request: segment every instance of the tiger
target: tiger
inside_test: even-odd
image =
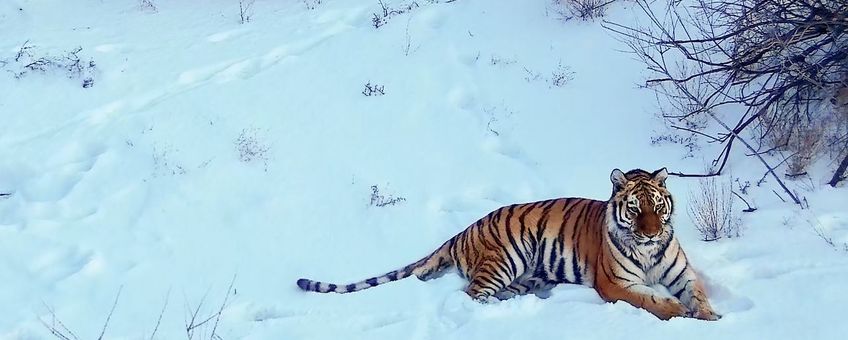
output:
[[[491,212],[445,242],[431,254],[418,261],[380,276],[345,285],[298,279],[297,286],[304,291],[324,293],[351,293],[412,276],[424,281],[440,276],[448,269],[455,268],[468,282],[464,292],[475,300],[485,304],[523,294],[545,292],[560,283],[579,284],[594,288],[605,302],[624,301],[635,307],[645,309],[663,321],[675,317],[690,317],[705,320],[717,320],[721,317],[710,306],[702,280],[689,262],[674,234],[671,220],[674,210],[674,202],[665,182],[669,175],[666,167],[652,172],[636,169],[625,172],[615,168],[611,173],[612,196],[606,201],[583,198],[561,198],[503,206]],[[666,287],[667,292],[660,292],[656,286]]]

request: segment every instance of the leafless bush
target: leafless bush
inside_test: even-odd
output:
[[[256,128],[244,128],[234,142],[240,162],[249,163],[257,161],[261,161],[264,165],[264,170],[268,172],[268,153],[271,147],[267,145],[260,136],[261,130]]]
[[[322,2],[322,0],[302,0],[303,3],[308,10],[313,10],[317,8],[317,6],[321,4]]]
[[[834,249],[846,252],[848,252],[848,242],[841,242],[836,240],[831,236],[826,233],[819,225],[812,224],[813,229],[816,235],[820,237],[824,242]]]
[[[393,6],[381,0],[377,0],[380,7],[380,11],[372,14],[372,26],[378,29],[384,25],[388,24],[389,20],[398,15],[408,13],[422,6],[418,1],[413,1],[403,2],[400,4]],[[422,0],[423,5],[430,5],[442,3],[451,3],[457,0]]]
[[[789,142],[787,147],[792,154],[789,157],[789,161],[787,164],[787,176],[793,178],[805,174],[808,167],[821,152],[821,141],[822,131],[811,127],[799,129],[799,130]]]
[[[385,196],[381,194],[379,189],[377,185],[371,186],[371,190],[370,205],[380,207],[391,206],[399,204],[407,200],[403,197],[395,197],[392,195]]]
[[[388,22],[392,17],[406,13],[411,11],[421,6],[415,1],[400,5],[396,7],[392,7],[381,0],[378,0],[378,4],[379,4],[381,8],[381,12],[377,13],[373,13],[372,20],[372,24],[375,28],[379,28],[388,23]]]
[[[695,157],[695,153],[699,151],[701,147],[697,140],[692,135],[684,135],[668,132],[670,133],[661,133],[651,137],[651,145],[657,146],[671,144],[682,145],[686,151],[682,158],[691,158]]]
[[[54,309],[45,303],[44,304],[45,308],[47,309],[50,315],[50,319],[49,322],[39,317],[39,320],[44,327],[56,338],[62,340],[79,340],[79,337],[66,326],[59,318],[56,314]],[[123,287],[119,288],[119,289],[114,302],[107,316],[97,340],[101,340],[103,339],[111,319],[117,306],[121,293]]]
[[[569,82],[573,80],[576,73],[572,71],[570,67],[565,65],[560,62],[553,71],[550,72],[550,76],[543,75],[543,73],[535,71],[525,66],[523,69],[525,73],[524,79],[528,82],[544,81],[548,84],[550,88],[566,86]],[[501,63],[505,65],[510,65],[503,62]]]
[[[517,62],[516,58],[512,58],[504,57],[494,54],[493,53],[490,57],[490,65],[494,66],[499,65],[504,66],[511,65],[517,63]]]
[[[524,79],[528,82],[533,82],[538,81],[544,79],[544,78],[541,73],[528,69],[530,68],[524,67],[523,69],[525,73],[525,75]]]
[[[730,183],[718,183],[714,177],[700,179],[697,191],[691,192],[690,196],[689,215],[704,241],[713,241],[725,237],[736,237],[740,236],[740,220],[733,210],[733,199]]]
[[[501,129],[505,124],[502,123],[502,120],[506,120],[510,119],[514,116],[516,112],[508,107],[502,102],[500,106],[496,106],[486,107],[481,110],[488,116],[488,120],[486,126],[488,132],[495,136],[501,136]]]
[[[646,0],[637,0],[636,4],[648,18],[647,25],[634,27],[608,22],[604,26],[617,33],[654,75],[646,81],[646,86],[656,91],[666,110],[663,115],[674,129],[711,143],[723,144],[710,173],[696,176],[713,176],[721,174],[734,146],[743,145],[749,156],[761,161],[766,171],[795,203],[801,205],[803,201],[785,185],[778,173],[781,167],[765,157],[783,149],[798,152],[794,170],[803,169],[818,150],[816,139],[803,135],[806,130],[815,134],[820,123],[834,117],[827,104],[833,94],[848,87],[848,3],[840,0],[670,0],[663,10]],[[830,184],[834,186],[848,165],[848,155],[845,151],[848,134],[844,127],[824,131],[837,147],[843,158]],[[693,129],[680,122],[696,122]],[[790,166],[780,159],[782,167]]]
[[[208,296],[208,291],[201,298],[197,305],[193,305],[186,300],[185,305],[184,330],[187,340],[201,339],[218,340],[224,339],[218,333],[218,328],[222,320],[223,315],[231,300],[236,294],[235,283],[236,277],[234,274],[220,305],[213,305],[209,311],[205,306]],[[57,340],[80,340],[81,338],[62,322],[53,308],[45,303],[44,305],[48,312],[49,320],[39,317],[39,321]],[[89,339],[103,340],[110,322],[116,310],[123,287],[118,290],[117,295],[97,338]],[[170,299],[170,290],[169,290],[149,339],[155,339]]]
[[[143,11],[149,11],[154,13],[159,11],[156,5],[154,0],[140,0],[139,3],[139,8]]]
[[[97,72],[97,66],[93,59],[83,57],[79,55],[83,47],[77,47],[62,54],[58,55],[54,55],[38,50],[36,46],[29,44],[29,41],[25,41],[19,48],[13,57],[6,59],[0,59],[0,69],[5,69],[17,79],[21,79],[33,73],[45,74],[57,72],[63,74],[69,79],[81,79],[81,87],[88,88],[94,86],[94,77]]]
[[[201,338],[207,338],[211,340],[222,340],[221,336],[216,333],[224,311],[228,305],[230,298],[235,295],[234,283],[237,277],[234,275],[227,289],[227,291],[221,304],[214,312],[205,317],[200,314],[203,306],[206,301],[207,295],[203,296],[197,306],[193,307],[186,302],[185,331],[188,340],[193,340],[199,333]]]
[[[385,95],[385,92],[384,85],[373,84],[369,81],[364,85],[364,89],[361,93],[365,96],[380,96]]]
[[[243,24],[250,22],[253,15],[253,6],[256,0],[239,0],[239,5],[240,23]]]
[[[573,72],[569,66],[562,65],[561,61],[555,70],[551,72],[551,76],[549,79],[549,83],[551,87],[562,87],[569,83],[570,81],[574,79],[575,72]]]
[[[834,187],[839,183],[848,178],[848,133],[841,135],[837,134],[826,137],[825,144],[825,149],[829,154],[831,159],[842,160],[838,165],[831,180],[827,183]],[[848,86],[838,90],[831,100],[833,107],[834,116],[839,118],[842,123],[837,125],[844,127],[844,131],[848,130]]]
[[[169,145],[161,146],[153,145],[153,173],[151,177],[185,175],[187,172],[183,165],[173,160],[173,154],[180,151]]]
[[[847,150],[846,145],[848,141],[848,112],[839,110],[838,106],[831,103],[823,103],[820,108],[802,116],[786,116],[782,113],[776,112],[766,112],[759,117],[760,123],[754,128],[762,138],[762,143],[768,147],[768,152],[783,152],[786,165],[786,178],[798,178],[802,175],[806,175],[808,166],[820,159],[843,159]]]
[[[607,7],[617,0],[553,0],[553,9],[560,15],[563,20],[570,20],[576,18],[585,21],[591,21],[605,16]]]

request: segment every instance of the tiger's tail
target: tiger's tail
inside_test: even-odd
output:
[[[350,293],[374,287],[388,282],[400,280],[415,274],[420,280],[427,280],[436,277],[445,270],[454,266],[454,262],[450,255],[450,248],[453,243],[452,241],[448,241],[435,251],[426,257],[402,268],[387,273],[383,275],[370,278],[354,283],[343,285],[328,283],[302,278],[297,280],[297,285],[301,290],[323,293]]]

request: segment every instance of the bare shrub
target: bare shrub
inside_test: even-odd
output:
[[[393,17],[407,13],[419,8],[423,5],[416,1],[404,1],[404,2],[393,6],[387,3],[382,0],[378,0],[378,4],[380,7],[380,11],[376,13],[372,13],[372,25],[376,30],[387,24]],[[443,3],[452,3],[457,0],[423,0],[422,2],[424,6]]]
[[[550,88],[563,87],[573,80],[576,73],[572,71],[570,67],[559,62],[554,70],[550,72],[550,76],[545,76],[540,72],[535,71],[525,66],[523,69],[525,73],[524,79],[528,82],[544,81],[548,84]]]
[[[701,149],[701,147],[697,140],[692,135],[682,135],[671,132],[667,132],[665,133],[660,133],[651,137],[651,145],[658,146],[669,144],[673,144],[682,145],[686,151],[682,157],[683,159],[695,157],[695,153]]]
[[[830,235],[819,225],[813,224],[811,222],[815,234],[819,237],[827,244],[832,248],[836,250],[840,250],[848,253],[848,242],[841,242],[836,240]]]
[[[551,87],[562,87],[569,83],[570,81],[574,79],[575,72],[573,72],[569,66],[564,65],[560,62],[557,67],[552,73],[549,79],[549,83]]]
[[[50,315],[50,320],[49,322],[39,317],[39,320],[44,327],[56,338],[62,340],[79,340],[80,338],[65,325],[59,318],[52,307],[44,303],[45,309],[46,307]],[[100,334],[96,339],[101,340],[103,339],[111,319],[119,302],[123,286],[118,291],[117,295],[102,327]]]
[[[517,60],[514,58],[503,57],[495,54],[490,55],[490,65],[494,66],[499,65],[504,66],[511,65],[517,63]]]
[[[403,197],[395,197],[391,195],[386,196],[381,194],[379,189],[377,185],[372,185],[371,190],[370,205],[380,207],[391,206],[399,204],[407,200]]]
[[[840,126],[844,129],[842,134],[837,133],[826,138],[825,144],[825,148],[832,160],[841,159],[833,175],[828,184],[834,187],[840,182],[848,178],[848,85],[836,91],[831,102],[833,106],[833,116],[839,118],[840,124],[835,124],[832,126]]]
[[[690,196],[689,215],[704,241],[714,241],[726,237],[739,237],[741,232],[740,228],[741,222],[739,218],[733,210],[732,191],[730,183],[719,182],[713,177],[700,179],[697,191],[691,192]]]
[[[230,305],[237,292],[234,286],[237,275],[233,275],[226,292],[220,305],[205,306],[208,300],[208,290],[195,306],[186,300],[185,305],[184,328],[185,335],[188,340],[200,339],[219,340],[223,339],[218,332],[225,311]],[[97,337],[80,337],[61,321],[54,309],[45,302],[44,305],[48,312],[48,319],[38,317],[41,323],[54,338],[61,340],[73,340],[90,339],[103,340],[110,322],[114,314],[120,298],[123,286],[118,292]],[[163,317],[168,306],[171,294],[169,290],[150,336],[145,338],[155,339],[162,323]]]
[[[411,11],[421,6],[415,1],[405,4],[400,5],[396,7],[392,7],[381,0],[378,0],[378,4],[380,5],[381,9],[381,13],[373,13],[372,20],[372,24],[374,28],[379,28],[387,24],[390,19],[395,16],[403,14]]]
[[[158,12],[158,9],[156,5],[154,0],[139,0],[139,8],[143,11],[149,11],[154,13]]]
[[[541,80],[544,78],[541,73],[531,70],[526,67],[523,67],[524,73],[525,71],[525,75],[524,79],[528,82],[533,82]]]
[[[187,172],[184,166],[180,163],[174,160],[173,153],[179,153],[179,150],[169,145],[161,146],[157,147],[155,144],[153,147],[153,170],[152,177],[154,178],[164,176],[170,176],[185,175]]]
[[[843,179],[848,163],[848,134],[845,123],[827,124],[823,122],[847,119],[836,109],[829,109],[827,104],[838,102],[839,93],[848,87],[848,2],[835,0],[727,0],[693,1],[668,0],[664,6],[657,6],[651,0],[635,0],[635,4],[647,18],[644,23],[631,26],[609,22],[602,25],[616,33],[644,63],[651,74],[644,85],[656,92],[661,106],[667,108],[663,115],[671,127],[711,143],[723,145],[712,163],[711,171],[706,174],[675,174],[679,176],[716,176],[721,174],[734,148],[744,147],[747,156],[756,158],[772,178],[796,204],[802,205],[802,198],[788,188],[777,173],[782,170],[791,175],[800,173],[825,150],[838,165],[829,184],[834,186]],[[783,157],[778,166],[766,157],[776,153]],[[679,124],[696,120],[695,128]],[[781,151],[790,152],[789,159]]]
[[[800,130],[791,141],[789,145],[789,150],[793,153],[789,157],[789,161],[787,165],[787,176],[794,177],[806,174],[806,169],[821,152],[820,144],[822,135],[822,131],[816,128],[808,127]]]
[[[322,2],[322,0],[302,0],[303,3],[308,10],[313,10],[317,8],[317,6],[321,4]]]
[[[253,6],[256,0],[239,0],[239,5],[240,23],[243,24],[250,22],[253,15]]]
[[[796,178],[807,174],[807,168],[813,163],[820,159],[843,159],[848,139],[848,112],[841,111],[838,105],[822,105],[819,109],[808,112],[802,115],[785,117],[776,112],[765,112],[759,117],[760,123],[754,130],[763,137],[762,144],[768,147],[768,151],[786,151],[788,155],[784,156],[786,165],[786,177],[791,178]]]
[[[501,130],[506,124],[501,120],[507,120],[512,118],[516,112],[508,107],[502,102],[500,106],[494,106],[483,108],[483,112],[489,117],[486,126],[486,130],[494,136],[501,136],[502,132]]]
[[[258,161],[264,163],[264,170],[268,172],[268,154],[270,147],[263,140],[260,136],[261,130],[256,128],[244,128],[234,142],[240,162],[249,163]]]
[[[570,20],[576,18],[585,21],[592,21],[598,18],[605,16],[607,7],[617,0],[554,0],[553,2],[554,10],[560,15],[563,20]]]
[[[370,81],[364,85],[364,89],[361,93],[365,96],[380,96],[385,95],[385,92],[384,85],[374,84],[370,83]]]
[[[6,59],[0,59],[0,69],[5,69],[17,79],[21,79],[32,74],[40,74],[59,73],[65,76],[69,79],[80,79],[82,87],[87,88],[94,86],[94,76],[97,72],[97,66],[94,60],[80,55],[83,49],[82,47],[77,47],[67,51],[62,54],[56,55],[39,50],[36,46],[29,44],[28,39],[19,48],[13,57]]]
[[[185,330],[187,339],[190,340],[197,338],[206,338],[207,334],[209,340],[219,340],[223,338],[217,332],[224,310],[227,308],[231,297],[237,294],[234,285],[236,276],[234,275],[227,289],[227,291],[221,304],[214,312],[205,317],[200,314],[207,297],[205,294],[195,308],[193,308],[187,304],[186,307],[188,312],[185,319]]]

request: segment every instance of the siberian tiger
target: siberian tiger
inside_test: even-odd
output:
[[[352,284],[342,285],[299,279],[296,284],[305,291],[346,293],[358,291],[414,275],[421,280],[431,279],[452,266],[469,282],[465,292],[476,301],[487,302],[539,290],[547,290],[559,283],[582,284],[594,288],[605,301],[612,302],[620,300],[647,310],[663,320],[680,316],[716,321],[720,316],[714,312],[696,273],[692,268],[673,233],[671,222],[674,204],[665,182],[669,173],[663,168],[652,173],[637,169],[624,173],[616,168],[610,175],[613,186],[611,198],[607,201],[578,198],[563,198],[505,206],[495,210],[449,240],[427,257],[397,270]],[[663,285],[673,297],[660,293],[651,286]]]

